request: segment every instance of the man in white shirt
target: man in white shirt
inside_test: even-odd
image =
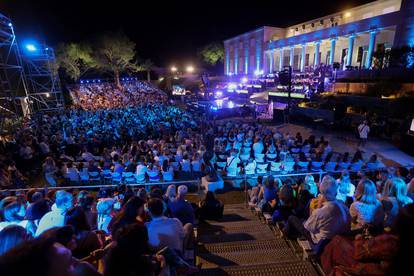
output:
[[[73,198],[72,194],[62,190],[57,191],[55,196],[56,200],[54,205],[52,206],[52,210],[44,215],[41,219],[38,227],[35,234],[36,237],[40,235],[47,230],[56,227],[60,227],[64,226],[65,222],[65,215],[67,211],[73,206]]]
[[[288,222],[288,229],[284,229],[284,231],[289,231],[288,235],[291,236],[294,230],[303,236],[317,248],[320,248],[321,244],[331,239],[336,235],[340,234],[344,234],[350,231],[351,223],[351,219],[348,208],[340,201],[336,200],[338,186],[334,178],[330,176],[325,176],[322,180],[319,188],[320,190],[320,195],[318,201],[319,208],[313,211],[307,220],[302,225],[302,221],[298,218],[294,216],[289,217]]]
[[[172,249],[182,252],[183,248],[183,242],[185,234],[183,226],[181,222],[176,218],[168,218],[163,215],[164,209],[163,203],[160,199],[154,198],[149,200],[148,207],[152,220],[146,224],[148,231],[149,239],[149,243],[150,247],[156,250],[162,249],[163,247],[167,246]]]
[[[136,175],[137,181],[141,182],[145,181],[145,178],[148,170],[147,166],[145,166],[142,160],[139,160],[136,169]]]
[[[368,138],[368,135],[370,131],[370,126],[369,128],[367,120],[365,120],[358,126],[358,130],[360,139],[359,146],[365,146],[366,143]]]
[[[259,154],[263,153],[264,147],[264,146],[260,138],[256,138],[256,140],[254,144],[253,143],[253,148],[254,154]]]

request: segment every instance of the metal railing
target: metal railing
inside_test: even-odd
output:
[[[124,184],[131,187],[143,187],[147,188],[153,186],[177,185],[181,185],[183,184],[189,186],[189,184],[195,184],[197,187],[197,194],[200,194],[201,190],[201,179],[197,179],[193,180],[172,181],[152,182],[134,183]],[[70,190],[75,189],[82,190],[108,188],[112,188],[119,187],[119,184],[106,184],[102,185],[83,185],[61,186],[55,186],[57,187],[50,186],[46,188],[49,190]],[[0,190],[0,192],[24,192],[33,189],[41,190],[47,187],[31,187],[32,188],[10,189],[4,189]]]

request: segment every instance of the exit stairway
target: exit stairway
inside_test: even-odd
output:
[[[235,275],[239,276],[250,275],[318,275],[311,263],[302,259],[296,255],[294,251],[283,238],[277,237],[269,227],[261,222],[255,215],[242,204],[225,205],[224,216],[221,221],[208,221],[199,226],[197,235],[199,244],[197,250],[197,263],[202,265],[202,270],[199,275]]]

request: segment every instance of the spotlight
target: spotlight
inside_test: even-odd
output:
[[[7,26],[12,27],[12,23],[11,22],[7,24],[9,25]]]
[[[247,77],[243,77],[241,80],[242,83],[244,84],[248,82],[248,78]]]
[[[193,73],[194,71],[194,67],[190,65],[191,66],[187,66],[186,69],[186,71],[189,73]]]
[[[176,68],[178,67],[172,66],[171,69],[172,72],[177,72],[178,69]]]
[[[35,45],[33,44],[28,44],[25,46],[28,51],[33,52],[37,51],[37,49]]]

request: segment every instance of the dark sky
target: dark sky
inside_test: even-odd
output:
[[[0,0],[0,12],[12,18],[20,40],[36,37],[52,46],[60,42],[64,42],[85,40],[96,34],[111,30],[123,30],[130,38],[136,42],[138,55],[144,58],[150,58],[159,66],[190,62],[194,59],[197,49],[206,44],[213,41],[221,41],[225,39],[264,25],[283,27],[322,16],[371,1],[367,0],[269,0],[243,1],[210,0],[198,1],[149,0],[145,1],[139,0],[134,1],[116,0],[102,1],[78,0]]]

